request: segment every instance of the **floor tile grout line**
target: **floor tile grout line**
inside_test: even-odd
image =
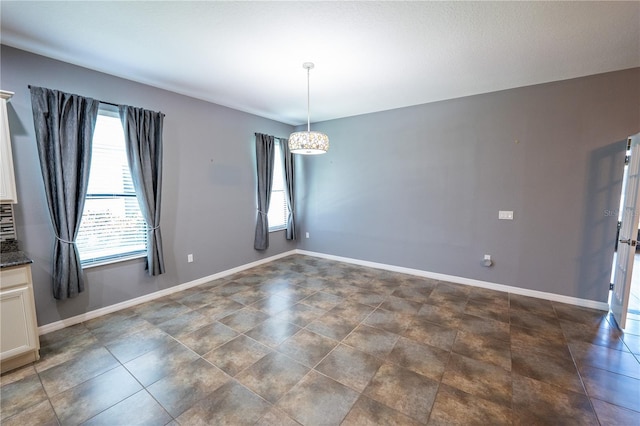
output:
[[[433,405],[434,407],[440,390],[441,385],[443,384],[444,376],[445,372],[446,372],[452,357],[453,351],[453,344],[447,355],[447,361],[444,365],[443,371],[441,376],[439,380],[438,379],[438,384],[431,409],[430,408],[429,416],[425,424],[428,424],[430,419],[433,412]],[[459,331],[458,329],[454,338],[454,344]]]
[[[574,367],[576,370],[579,379],[592,411],[594,414],[599,424],[602,425],[597,411],[596,410],[594,405],[586,383],[580,370],[578,366],[578,362],[576,356],[571,348],[570,344],[565,335],[565,341],[573,362]],[[555,312],[555,305],[554,310]]]
[[[130,374],[128,370],[122,365],[118,359],[114,357],[119,364],[99,374],[60,392],[50,397],[49,397],[43,383],[42,385],[44,390],[53,409],[59,424],[63,424],[62,423],[59,418],[58,412],[55,409],[55,407],[51,401],[52,398],[65,392],[67,392],[84,384],[90,381],[106,374],[118,368],[119,367],[123,367]],[[123,399],[116,402],[110,406],[90,417],[84,420],[83,423],[87,421],[106,410],[128,398],[128,397]],[[103,343],[102,347],[108,350]],[[137,379],[132,375],[133,379],[137,381]],[[138,382],[143,388],[145,387]]]
[[[134,380],[136,380],[142,389],[122,400],[115,403],[89,419],[85,420],[85,422],[96,416],[122,402],[141,391],[145,391],[161,408],[172,420],[176,419],[156,397],[150,392],[148,388],[159,381],[167,377],[169,374],[164,375],[146,386],[120,361],[113,353],[112,355],[120,364]],[[179,340],[177,337],[165,332],[156,325],[153,325],[157,328],[173,339],[175,343],[179,344],[195,354],[202,360],[201,356]],[[149,353],[156,349],[145,352],[126,362],[128,363]],[[109,349],[104,346],[108,351]]]
[[[365,317],[361,322],[356,325],[352,331],[348,334],[340,341],[334,339],[328,338],[338,343],[324,356],[312,367],[306,367],[310,370],[299,380],[286,392],[275,402],[273,404],[274,408],[280,400],[286,395],[296,386],[301,382],[308,376],[313,372],[319,374],[348,388],[355,392],[360,396],[364,394],[362,392],[352,388],[351,386],[345,384],[338,381],[316,369],[322,362],[342,344],[344,344],[349,347],[349,345],[343,342],[351,333],[361,325],[363,325],[364,321],[374,312],[376,308]],[[306,330],[315,334],[317,334],[312,331],[302,327],[299,331],[281,343],[281,344],[292,338],[302,330]],[[298,361],[283,353],[279,351],[275,348],[273,348],[277,353],[290,359],[298,363]],[[255,363],[242,370],[244,371],[252,367]],[[343,421],[349,413],[353,407],[353,405],[345,417],[340,421]],[[370,378],[368,383],[370,383],[376,373]],[[381,367],[385,361],[381,359]],[[356,348],[352,349],[360,350]],[[237,373],[240,374],[241,372]]]
[[[35,374],[37,375],[38,379],[43,390],[46,398],[54,413],[58,424],[62,424],[60,420],[58,412],[55,409],[52,402],[51,403],[51,398],[48,393],[46,388],[45,388],[39,373],[34,367]],[[35,403],[33,406],[27,407],[30,408],[36,405]],[[5,419],[4,421],[8,420],[9,419]],[[38,404],[42,402],[42,401],[38,403]],[[15,413],[18,414],[20,413]]]

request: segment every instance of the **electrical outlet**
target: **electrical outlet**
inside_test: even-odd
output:
[[[514,218],[514,212],[512,211],[499,211],[499,216],[497,217],[501,220],[513,220]]]
[[[188,254],[187,257],[188,264],[189,263],[193,262],[193,254]]]
[[[309,232],[306,232],[305,236],[308,240],[309,237],[310,239]]]

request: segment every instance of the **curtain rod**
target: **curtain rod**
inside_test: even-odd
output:
[[[288,141],[288,138],[286,138],[278,137],[274,136],[274,139],[277,139],[281,141],[283,140]],[[260,133],[256,132],[253,134],[256,136]]]
[[[96,100],[100,103],[117,107],[119,107],[122,105],[118,104],[97,99]],[[165,114],[160,111],[158,113],[162,115],[163,117],[166,116]],[[33,87],[30,85],[28,85],[28,88],[30,89]]]
[[[110,102],[99,100],[98,101],[98,102],[109,105],[113,106],[118,107],[121,105]],[[28,88],[30,89],[33,87],[30,85],[28,85]]]

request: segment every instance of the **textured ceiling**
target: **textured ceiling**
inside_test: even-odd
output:
[[[318,121],[640,66],[640,2],[310,2],[135,1],[131,2],[68,1],[1,1],[1,37],[3,44],[291,124],[306,123],[306,73],[301,64],[309,60],[317,65],[311,72],[311,120]]]

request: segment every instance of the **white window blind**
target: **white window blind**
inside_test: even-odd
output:
[[[286,223],[289,212],[287,206],[285,190],[284,168],[281,157],[281,151],[280,140],[275,140],[274,159],[274,168],[272,189],[268,214],[269,231],[274,231],[286,228]]]
[[[126,155],[123,129],[117,112],[104,109],[101,105],[94,133],[89,181],[81,225],[76,241],[83,266],[107,263],[127,258],[140,257],[146,255],[147,239],[147,226],[141,214],[132,181]]]

